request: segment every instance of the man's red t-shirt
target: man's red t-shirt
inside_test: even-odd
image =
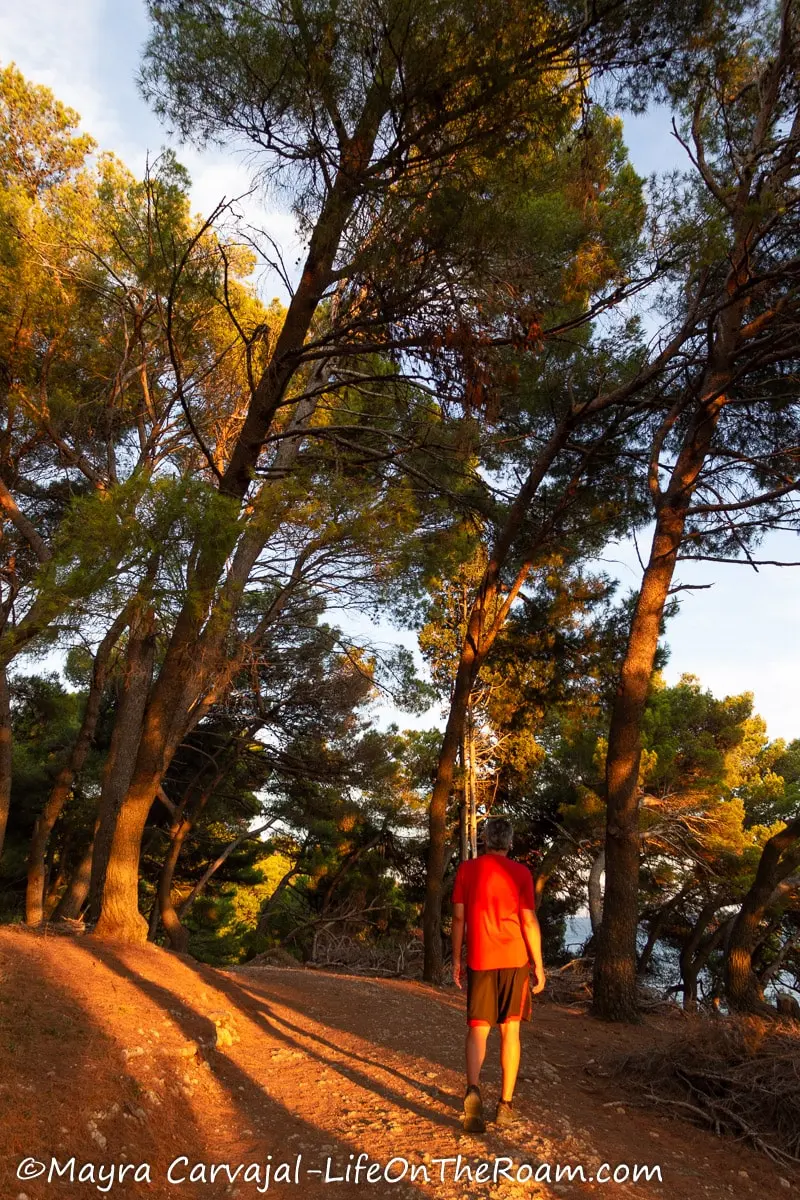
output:
[[[458,868],[451,902],[465,904],[467,952],[467,965],[474,970],[490,970],[525,966],[529,960],[527,947],[522,934],[521,909],[535,910],[533,879],[528,868],[499,854],[487,853],[478,858],[462,862]]]

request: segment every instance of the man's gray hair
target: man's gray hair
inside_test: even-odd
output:
[[[510,850],[513,842],[513,826],[510,819],[499,817],[485,819],[483,830],[483,834],[486,850],[491,851]]]

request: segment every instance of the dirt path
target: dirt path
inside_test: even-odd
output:
[[[731,1196],[771,1200],[796,1193],[798,1186],[754,1152],[628,1103],[621,1085],[591,1075],[591,1059],[668,1033],[655,1022],[634,1030],[600,1026],[579,1009],[541,1003],[524,1035],[523,1068],[516,1104],[521,1118],[513,1128],[479,1137],[463,1135],[458,1122],[462,1093],[463,998],[412,983],[270,968],[217,971],[150,947],[136,950],[0,928],[0,1200],[41,1200],[54,1196],[255,1198],[259,1195],[333,1200],[392,1196],[400,1200],[603,1196],[613,1200],[727,1200]],[[555,1182],[557,1166],[582,1167],[587,1181],[602,1167],[660,1166],[661,1182]],[[18,1164],[27,1157],[64,1171],[63,1178],[17,1178]],[[497,1096],[499,1073],[493,1061],[484,1080],[490,1111]],[[211,1182],[212,1164],[244,1165],[232,1183],[223,1167]]]

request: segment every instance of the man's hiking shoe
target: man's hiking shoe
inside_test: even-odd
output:
[[[512,1103],[513,1102],[501,1100],[498,1101],[494,1122],[497,1126],[508,1126],[514,1123],[515,1118],[515,1114]]]
[[[485,1133],[485,1125],[482,1100],[480,1089],[473,1085],[468,1087],[463,1104],[464,1115],[463,1128],[466,1133]]]

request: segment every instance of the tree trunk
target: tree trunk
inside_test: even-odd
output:
[[[775,902],[775,894],[781,882],[800,867],[800,816],[788,823],[785,829],[774,835],[765,843],[754,881],[734,919],[727,950],[725,970],[725,989],[728,1006],[732,1011],[757,1012],[769,1009],[764,1000],[760,983],[752,968],[752,955],[760,924],[770,904]]]
[[[11,798],[12,768],[12,736],[10,694],[6,667],[0,664],[0,859],[2,854]]]
[[[502,573],[536,492],[573,430],[576,419],[569,414],[559,424],[533,466],[512,505],[497,539],[468,616],[429,807],[429,844],[426,868],[426,891],[423,915],[424,958],[423,979],[437,983],[441,980],[443,963],[441,922],[448,806],[452,789],[455,764],[464,731],[469,699],[479,671],[532,566],[532,552],[519,570],[513,584],[499,605],[499,589]]]
[[[384,837],[383,830],[367,842],[349,853],[334,873],[328,882],[324,892],[320,912],[324,915],[329,911],[336,888],[345,875],[351,870],[363,855],[380,844]]]
[[[109,750],[103,773],[90,880],[88,920],[93,923],[99,918],[107,865],[119,811],[133,775],[142,729],[143,716],[152,679],[155,648],[154,615],[151,609],[136,615],[132,621],[126,657],[125,672]]]
[[[606,829],[606,877],[603,918],[594,967],[593,1012],[601,1018],[619,1021],[638,1021],[636,990],[636,940],[639,911],[639,878],[640,844],[638,813],[642,725],[662,622],[693,491],[706,458],[724,401],[723,383],[719,370],[711,372],[704,390],[705,401],[698,405],[686,434],[666,492],[656,498],[657,516],[651,551],[638,596],[612,712],[606,767],[607,810]]]
[[[764,968],[759,976],[759,980],[762,990],[778,975],[787,957],[797,947],[800,942],[800,934],[787,937],[773,961]]]
[[[277,905],[277,901],[288,886],[292,878],[302,873],[304,865],[304,854],[310,843],[308,838],[303,844],[294,863],[279,881],[274,891],[267,901],[259,917],[256,927],[256,932],[260,934],[266,934],[269,926],[268,918]]]
[[[466,724],[466,746],[467,752],[466,785],[468,820],[468,842],[469,858],[476,858],[478,853],[477,842],[477,774],[475,750],[473,704],[471,696],[468,708]]]
[[[695,1012],[697,999],[697,981],[699,973],[708,957],[704,961],[698,954],[708,925],[723,902],[717,898],[707,902],[701,910],[695,924],[680,951],[680,966],[683,985],[683,1006],[686,1011]]]
[[[153,900],[148,918],[148,942],[155,942],[160,925],[160,913],[158,897],[157,894]]]
[[[60,854],[58,869],[52,875],[52,862],[47,865],[44,872],[44,895],[43,904],[44,920],[49,920],[53,911],[56,906],[58,893],[67,880],[63,864],[63,858]],[[69,853],[66,845],[63,853]]]
[[[138,869],[141,838],[152,801],[177,748],[223,682],[227,665],[225,643],[250,571],[268,534],[254,518],[242,536],[239,522],[222,522],[216,539],[203,539],[188,594],[176,622],[159,677],[148,702],[135,770],[117,824],[108,865],[100,917],[95,932],[100,937],[138,941],[146,938],[146,925],[138,911]],[[290,304],[268,366],[253,393],[248,412],[220,484],[220,495],[239,506],[251,485],[254,470],[273,421],[301,359],[303,346],[320,304],[327,291],[344,229],[352,212],[364,171],[368,167],[387,101],[386,79],[372,86],[356,129],[343,151],[339,171],[314,228],[301,277]],[[221,590],[217,589],[231,555],[234,559]],[[393,70],[387,53],[385,66],[388,73]],[[290,457],[296,456],[299,444],[296,440]]]
[[[213,779],[205,784],[192,808],[190,815],[184,817],[195,785],[191,783],[176,813],[170,832],[170,846],[160,873],[157,891],[157,906],[171,949],[177,952],[188,953],[189,933],[183,926],[171,899],[173,877],[183,844],[199,818],[221,777],[222,771],[217,767]],[[222,753],[222,748],[215,757]]]
[[[476,670],[476,657],[472,642],[467,635],[463,647],[438,763],[436,777],[432,791],[429,814],[429,844],[427,862],[425,903],[423,913],[424,958],[423,979],[436,983],[441,980],[443,965],[441,941],[441,916],[447,835],[447,810],[452,787],[456,757],[462,739],[465,716]],[[464,793],[466,805],[466,776]]]
[[[183,844],[194,823],[191,819],[185,818],[177,823],[171,830],[171,841],[159,877],[157,893],[158,909],[169,943],[169,949],[186,954],[188,950],[189,933],[182,925],[171,899],[172,883],[175,869]]]
[[[115,620],[99,645],[95,658],[83,720],[68,761],[59,773],[43,809],[36,822],[29,850],[26,898],[26,924],[34,926],[40,925],[44,919],[45,861],[50,834],[71,792],[76,777],[82,769],[92,743],[100,714],[100,708],[107,675],[110,656],[129,619],[127,607]]]
[[[602,848],[592,863],[588,881],[588,904],[593,937],[596,937],[602,923],[603,915],[603,904],[602,877],[605,870],[605,850]]]
[[[459,861],[463,862],[467,860],[469,856],[469,836],[468,813],[468,806],[466,790],[466,784],[464,784],[461,793],[461,799],[459,803]],[[462,754],[461,758],[462,770],[464,758]]]
[[[640,976],[646,973],[654,949],[658,939],[668,919],[683,897],[691,889],[691,881],[682,887],[678,893],[658,910],[648,925],[648,935],[646,943],[637,961],[637,974]]]
[[[594,972],[594,1014],[611,1020],[637,1020],[635,984],[639,854],[638,793],[642,721],[666,602],[693,495],[738,366],[737,357],[743,342],[743,320],[750,302],[751,250],[758,234],[753,171],[744,168],[730,198],[732,235],[728,252],[720,262],[727,265],[724,283],[715,301],[716,315],[708,330],[706,359],[696,389],[687,388],[660,427],[652,446],[648,482],[655,506],[656,524],[651,553],[637,601],[612,713],[606,771],[607,802],[605,906]],[[762,105],[753,127],[753,162],[771,134],[778,87],[775,63],[767,65],[759,95]],[[691,416],[665,491],[660,488],[661,459],[665,440],[691,404]],[[783,164],[775,170],[776,176],[788,168]]]
[[[665,505],[658,518],[650,560],[643,577],[612,715],[606,771],[607,794],[606,861],[604,904],[594,968],[594,1013],[609,1020],[637,1020],[636,979],[636,946],[640,845],[638,821],[638,778],[641,753],[641,729],[662,620],[684,524],[688,497],[682,511]]]
[[[208,867],[179,908],[178,915],[183,920],[198,897],[216,872],[241,843],[260,834],[270,828],[275,822],[276,818],[271,818],[270,820],[253,830],[248,831],[240,835],[229,844],[212,864]]]
[[[89,891],[94,843],[93,838],[72,873],[66,889],[52,915],[53,920],[64,919],[77,920],[86,901]]]
[[[268,918],[277,905],[277,901],[288,886],[293,877],[301,873],[301,867],[293,866],[284,875],[279,882],[275,890],[269,898],[257,922],[256,932],[260,934],[266,934],[269,926]]]

